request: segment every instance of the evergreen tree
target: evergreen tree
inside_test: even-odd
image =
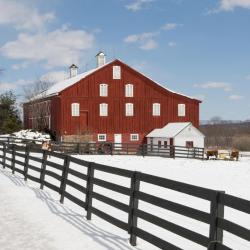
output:
[[[0,134],[6,134],[12,133],[21,129],[22,125],[22,123],[20,119],[16,103],[16,97],[14,93],[10,91],[0,95]]]

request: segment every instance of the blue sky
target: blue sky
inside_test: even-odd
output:
[[[250,119],[250,0],[103,0],[0,0],[0,68],[6,69],[0,77],[0,92],[11,89],[17,93],[21,99],[24,86],[28,86],[38,79],[60,80],[68,76],[67,67],[73,63],[78,65],[81,72],[95,67],[95,54],[100,50],[104,50],[107,55],[107,60],[118,58],[172,90],[202,99],[201,112],[201,120],[207,120],[214,116],[219,116],[224,119],[241,120]]]

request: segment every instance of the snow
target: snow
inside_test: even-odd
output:
[[[153,250],[157,248],[139,238],[137,248],[131,247],[128,243],[129,234],[95,216],[90,221],[86,221],[84,217],[86,213],[83,209],[78,207],[65,198],[65,205],[58,203],[59,198],[58,194],[46,188],[45,191],[39,190],[39,184],[29,181],[26,185],[21,177],[11,175],[9,170],[0,170],[0,197],[1,201],[0,210],[1,215],[0,222],[0,241],[1,249],[72,249],[76,250],[81,249],[114,249],[128,250],[130,249]],[[157,157],[123,156],[89,155],[78,155],[77,158],[126,169],[139,171],[195,185],[218,190],[223,190],[230,194],[250,200],[250,158],[240,158],[240,162],[232,161],[205,161],[186,159],[169,159]],[[209,202],[195,197],[142,182],[140,188],[144,192],[204,211],[209,212]],[[189,218],[140,201],[138,208],[167,220],[199,233],[207,236],[209,229],[208,225]],[[143,229],[186,250],[197,250],[205,248],[145,221],[138,219],[138,226]],[[248,215],[226,207],[225,212],[225,218],[244,226],[250,229],[250,219]],[[250,250],[250,243],[230,234],[225,232],[224,242],[233,249],[244,250]],[[123,221],[127,222],[127,214],[94,199],[93,206]],[[126,187],[130,186],[130,179],[98,171],[95,171],[95,177],[104,180],[112,182]],[[95,185],[94,191],[121,202],[128,204],[128,197]],[[66,190],[78,198],[85,199],[85,195],[68,186]],[[69,167],[86,174],[86,167],[71,163]],[[69,174],[69,179],[82,185],[87,183]],[[59,185],[57,181],[51,177],[46,177],[46,181]],[[51,157],[49,161],[61,163],[58,159]],[[60,171],[47,167],[47,169],[60,173]],[[40,166],[30,160],[30,164]],[[35,176],[35,172],[29,171],[30,174]],[[29,243],[25,242],[28,237]]]
[[[117,60],[121,61],[121,62],[129,67],[130,67],[119,59],[115,59],[108,63],[104,64],[104,65],[97,68],[95,68],[80,74],[74,77],[72,77],[70,78],[57,83],[52,86],[47,90],[37,95],[34,99],[38,99],[50,96],[56,95],[60,92],[76,83],[85,78],[91,74],[104,67],[112,63]],[[195,100],[199,101],[201,101],[195,98],[173,91],[169,89],[157,82],[156,82],[147,76],[142,73],[138,71],[137,72],[148,79],[153,82],[160,87],[172,93]]]
[[[21,130],[12,134],[6,135],[2,135],[0,136],[0,140],[2,139],[6,140],[6,136],[7,137],[14,139],[14,142],[22,142],[22,140],[36,140],[37,142],[38,143],[43,141],[47,141],[50,140],[50,135],[45,133],[44,133],[29,129],[25,130]]]
[[[148,134],[147,137],[164,137],[169,138],[174,137],[184,129],[192,123],[189,122],[179,122],[175,123],[169,123],[165,126],[164,127],[159,129],[155,129]]]
[[[113,61],[110,62],[100,67],[92,69],[83,73],[79,74],[75,76],[59,82],[53,85],[45,92],[43,92],[35,97],[34,99],[38,99],[47,96],[57,95],[60,92],[76,83],[85,78],[91,74],[104,67],[112,63]]]

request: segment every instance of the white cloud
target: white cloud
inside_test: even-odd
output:
[[[54,71],[47,73],[41,76],[40,79],[41,80],[43,81],[56,82],[54,83],[59,82],[66,79],[67,77],[68,79],[68,76],[66,72],[64,71]]]
[[[230,95],[229,98],[231,100],[237,101],[243,99],[244,97],[240,95]]]
[[[36,9],[32,7],[29,6],[22,1],[18,1],[14,0],[15,1],[5,0],[0,0],[0,8],[1,12],[0,19],[0,25],[13,25],[15,29],[35,30],[42,29],[46,23],[54,19],[55,17],[54,13],[53,12],[41,13]]]
[[[208,11],[208,14],[214,14],[218,13],[222,11],[232,11],[236,8],[241,8],[250,9],[250,0],[219,0],[218,5],[219,6],[215,9],[211,9],[213,10]]]
[[[223,89],[225,91],[231,91],[232,89],[231,85],[229,83],[223,82],[206,82],[208,83],[196,84],[192,85],[197,88],[208,89]]]
[[[33,82],[29,80],[25,80],[21,79],[13,82],[0,82],[0,91],[13,90],[15,90],[17,87],[24,86],[28,85],[32,83]]]
[[[17,40],[8,42],[0,48],[0,53],[5,56],[11,59],[16,59],[23,60],[26,62],[40,62],[44,63],[47,67],[62,66],[69,65],[73,63],[79,64],[80,60],[84,58],[84,52],[92,47],[95,39],[94,35],[83,30],[70,30],[66,27],[61,28],[63,29],[58,29],[51,32],[40,32],[36,34],[31,34],[23,33],[19,34]]]
[[[148,40],[143,44],[139,47],[140,49],[145,50],[150,50],[155,49],[158,45],[156,41],[152,39],[151,39],[149,40]]]
[[[180,24],[174,23],[166,23],[162,28],[163,30],[167,30],[167,31],[176,29],[178,26],[182,26]]]
[[[174,47],[178,45],[174,42],[169,42],[168,45],[170,47]]]
[[[127,9],[133,11],[133,12],[138,11],[145,7],[146,6],[150,3],[156,1],[154,0],[133,0],[131,3],[125,6]]]
[[[127,36],[124,40],[124,42],[129,43],[134,43],[138,44],[140,49],[145,50],[151,50],[156,48],[157,46],[157,42],[153,39],[157,34],[158,36],[158,32],[152,33],[154,32],[149,32],[147,33],[135,34]]]

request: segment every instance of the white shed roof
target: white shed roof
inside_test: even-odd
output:
[[[190,125],[192,125],[192,123],[190,122],[178,122],[176,123],[169,123],[165,126],[164,127],[159,129],[155,129],[149,133],[146,137],[161,137],[172,138],[176,136],[178,134],[184,129]]]

